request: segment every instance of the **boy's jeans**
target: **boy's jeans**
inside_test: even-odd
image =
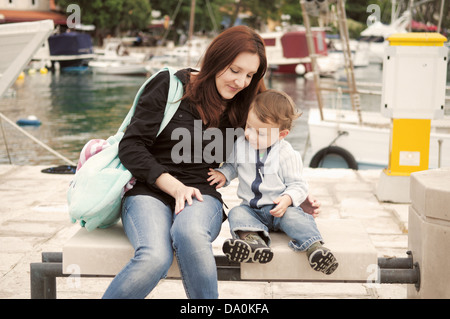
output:
[[[145,298],[167,273],[173,261],[174,251],[177,259],[186,293],[189,298],[218,298],[217,273],[216,266],[211,244],[219,234],[222,222],[222,203],[212,196],[203,195],[204,201],[200,202],[195,199],[190,207],[187,203],[185,207],[178,215],[174,214],[171,208],[160,201],[150,196],[138,195],[125,198],[122,209],[122,220],[126,234],[135,250],[135,255],[113,280],[105,293],[103,298]]]
[[[273,217],[269,211],[276,205],[267,205],[260,208],[252,208],[246,205],[240,205],[230,210],[228,217],[231,233],[234,238],[239,238],[236,231],[245,231],[262,232],[263,238],[270,247],[270,240],[269,231],[282,231],[288,235],[292,240],[289,242],[289,246],[295,250],[304,251],[312,244],[319,241],[323,243],[323,240],[313,217],[305,212],[299,207],[288,207],[285,213],[282,217]]]

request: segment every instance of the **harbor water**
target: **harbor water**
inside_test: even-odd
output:
[[[142,76],[123,76],[86,73],[79,74],[59,72],[43,74],[36,72],[16,81],[12,87],[0,101],[0,112],[14,122],[32,115],[36,116],[42,124],[38,126],[24,126],[23,129],[68,159],[77,162],[80,150],[88,140],[95,138],[107,138],[115,133],[128,111],[133,101],[135,94],[146,78]],[[290,95],[303,115],[297,120],[293,129],[286,139],[303,155],[306,166],[311,155],[308,151],[308,111],[317,107],[317,99],[313,81],[300,76],[284,75],[275,75],[266,79],[266,87],[285,91]],[[31,165],[57,165],[68,164],[31,140],[8,123],[2,120],[2,129],[0,139],[0,164]],[[357,82],[381,83],[382,73],[380,64],[370,64],[368,67],[354,69]],[[379,111],[381,95],[361,95],[361,108],[367,111]],[[324,91],[322,95],[326,107],[337,106],[337,93]],[[349,96],[344,94],[342,98],[342,107],[351,108]],[[345,81],[345,70],[340,70],[334,78]],[[381,87],[374,87],[374,91],[381,91]]]

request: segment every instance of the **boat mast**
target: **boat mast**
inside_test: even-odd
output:
[[[392,0],[391,3],[391,24],[394,23],[397,17],[396,12],[396,0]]]
[[[344,2],[344,0],[337,0],[337,18],[339,26],[340,35],[342,42],[345,66],[345,70],[347,74],[347,82],[353,110],[357,112],[359,124],[362,124],[362,116],[360,102],[360,96],[357,89],[354,73],[354,69],[349,42],[349,37]],[[306,35],[308,48],[312,66],[316,91],[321,119],[324,120],[323,113],[323,101],[322,99],[319,72],[317,61],[317,54],[316,56],[309,17],[306,8],[304,0],[300,0],[305,28],[306,28]]]
[[[309,17],[307,12],[304,0],[300,0],[301,9],[302,9],[303,22],[305,26],[306,30],[306,37],[309,55],[311,61],[312,71],[314,78],[315,89],[318,102],[319,109],[321,120],[324,120],[323,111],[323,102],[320,87],[320,82],[319,71],[317,63],[317,56],[315,52],[315,48],[313,39]]]
[[[443,11],[445,3],[445,0],[441,0],[440,12],[438,26],[437,32],[440,33],[441,31],[441,27],[443,15]]]
[[[189,25],[188,44],[188,50],[187,63],[189,67],[191,63],[191,54],[190,54],[192,43],[192,38],[194,30],[195,9],[196,2],[195,0],[191,0],[191,4],[190,19]]]
[[[347,22],[344,0],[337,0],[337,10],[338,20],[340,32],[341,42],[342,40],[344,58],[345,66],[344,66],[347,74],[347,78],[348,86],[350,90],[350,96],[353,110],[357,112],[359,124],[362,124],[361,106],[359,94],[357,90],[355,77],[354,74],[354,69],[349,42],[350,41],[349,36]]]

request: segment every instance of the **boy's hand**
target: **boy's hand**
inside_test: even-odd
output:
[[[274,200],[274,203],[277,204],[270,212],[274,217],[282,217],[286,211],[289,206],[292,205],[292,200],[290,196],[288,195],[284,195],[279,197]]]
[[[318,200],[314,198],[310,195],[308,195],[308,196],[302,204],[300,204],[300,206],[303,210],[306,213],[311,215],[315,218],[320,214],[321,210],[320,208],[321,204]]]
[[[210,168],[208,174],[210,177],[206,180],[209,181],[210,181],[210,185],[218,184],[216,186],[216,189],[221,188],[226,182],[226,178],[222,173]]]

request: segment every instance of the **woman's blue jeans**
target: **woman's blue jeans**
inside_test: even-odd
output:
[[[172,209],[159,200],[150,196],[138,195],[125,198],[122,209],[122,222],[126,233],[135,251],[135,255],[113,280],[102,298],[145,298],[167,273],[173,261],[174,251],[177,259],[187,297],[192,298],[218,298],[217,271],[211,244],[219,234],[222,222],[222,205],[219,200],[211,196],[203,195],[203,203],[195,199],[190,207],[186,202],[186,207],[176,216]]]
[[[268,205],[257,208],[252,208],[246,205],[241,205],[231,209],[228,215],[231,233],[234,238],[238,238],[237,231],[241,231],[260,232],[268,245],[270,245],[270,240],[269,231],[283,231],[292,239],[289,243],[290,247],[297,251],[304,251],[312,244],[319,241],[323,243],[322,237],[312,216],[306,213],[299,207],[288,207],[285,213],[282,217],[273,217],[269,211],[276,205]]]

